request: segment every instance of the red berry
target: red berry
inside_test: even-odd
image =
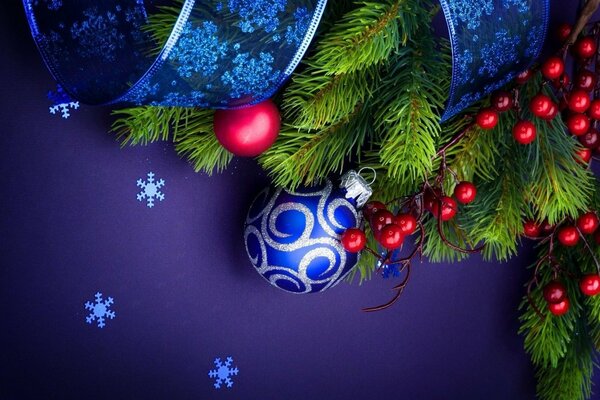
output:
[[[530,109],[533,114],[538,117],[543,118],[547,116],[551,110],[551,107],[554,103],[551,98],[545,95],[540,93],[533,97],[530,103]]]
[[[527,69],[528,70],[523,71],[516,76],[515,81],[517,84],[521,84],[521,85],[525,83],[531,78],[532,74],[531,70]]]
[[[401,246],[404,238],[400,227],[394,224],[391,224],[384,226],[378,238],[379,243],[388,250],[392,250],[397,248]]]
[[[579,283],[579,286],[582,293],[587,296],[594,296],[600,293],[600,276],[597,274],[589,274],[582,277]]]
[[[544,220],[540,226],[541,230],[543,235],[548,235],[552,233],[554,231],[555,227],[555,226],[551,224],[546,220]]]
[[[577,74],[575,78],[574,84],[575,88],[583,90],[587,92],[591,92],[595,87],[597,82],[597,78],[590,70],[584,69]]]
[[[476,117],[476,121],[480,128],[487,130],[493,129],[497,125],[499,117],[496,111],[490,108],[480,110]]]
[[[588,113],[589,117],[595,120],[600,120],[600,99],[596,99],[591,101],[590,106],[588,110]]]
[[[371,201],[366,204],[363,209],[363,213],[364,217],[368,220],[370,220],[377,211],[386,209],[386,205],[381,202],[377,201]]]
[[[452,219],[456,215],[457,211],[457,205],[456,201],[452,198],[447,196],[443,196],[441,200],[435,201],[432,210],[432,212],[437,218],[438,216],[439,203],[441,202],[442,204],[440,217],[442,221],[448,221]]]
[[[576,156],[575,158],[577,162],[587,164],[590,160],[592,156],[592,150],[587,148],[581,148],[576,151]]]
[[[590,125],[590,120],[586,115],[582,114],[570,114],[567,120],[567,125],[569,130],[573,135],[578,136],[582,135],[588,132]]]
[[[373,231],[375,236],[377,237],[385,225],[393,224],[394,216],[390,211],[386,210],[378,210],[373,216],[371,220],[371,227]]]
[[[523,227],[524,235],[533,238],[539,237],[541,233],[541,228],[535,221],[531,220],[526,220]]]
[[[536,129],[535,125],[531,122],[526,120],[523,120],[516,123],[512,130],[513,136],[516,141],[521,144],[525,145],[530,143],[534,141],[536,137]]]
[[[427,189],[424,194],[423,199],[423,205],[424,209],[433,212],[434,207],[436,207],[438,202],[441,197],[441,191],[437,189]]]
[[[579,234],[577,230],[574,226],[565,226],[558,229],[558,239],[561,244],[565,246],[570,247],[574,246],[578,243],[579,239]]]
[[[361,230],[357,228],[353,228],[345,230],[341,236],[340,240],[345,250],[351,253],[357,253],[364,249],[366,242],[366,237],[365,233]]]
[[[399,226],[403,235],[410,235],[416,230],[417,226],[417,221],[414,216],[410,214],[406,214],[402,213],[397,215],[394,220],[394,223]]]
[[[552,281],[546,285],[543,289],[543,296],[547,303],[556,304],[554,303],[559,303],[564,300],[567,296],[567,290],[565,286],[561,282],[557,281]]]
[[[463,204],[467,204],[471,202],[475,199],[477,193],[477,189],[473,183],[466,181],[462,181],[455,186],[454,192],[454,196],[459,202]]]
[[[565,68],[563,60],[558,57],[554,56],[549,58],[542,64],[541,69],[542,74],[549,80],[553,80],[559,78],[563,73]]]
[[[553,315],[557,316],[561,316],[567,313],[570,307],[570,303],[568,299],[569,298],[564,298],[561,302],[557,303],[550,303],[548,304],[548,308]]]
[[[574,112],[579,113],[583,113],[589,108],[591,101],[588,93],[583,90],[579,89],[573,91],[570,96],[568,101],[568,105],[570,109]]]
[[[596,53],[597,47],[595,41],[591,36],[586,36],[577,40],[573,46],[573,50],[578,57],[585,59],[592,57]]]
[[[598,227],[600,223],[599,219],[594,212],[587,212],[579,217],[577,220],[577,226],[582,233],[587,234],[591,234],[595,232]]]
[[[563,23],[558,26],[557,31],[556,33],[557,37],[561,43],[565,41],[569,36],[572,28],[570,24],[564,23]]]
[[[497,91],[492,94],[490,102],[492,106],[499,112],[504,112],[510,110],[513,104],[512,98],[509,92],[503,91]]]
[[[551,120],[554,118],[555,118],[559,111],[557,105],[554,103],[552,103],[550,110],[549,109],[548,114],[543,117],[542,118],[542,119],[547,120]]]
[[[593,150],[594,149],[598,148],[600,144],[600,134],[596,129],[592,129],[585,133],[585,134],[578,137],[579,142],[585,147]]]

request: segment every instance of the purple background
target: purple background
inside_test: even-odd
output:
[[[47,91],[55,87],[32,42],[19,1],[10,1],[0,14],[0,32],[4,39],[0,72],[2,126],[0,140],[0,399],[383,399],[534,399],[535,381],[518,329],[518,307],[528,275],[524,268],[533,260],[529,249],[509,263],[487,263],[476,257],[460,264],[416,264],[410,284],[397,306],[385,312],[364,315],[359,308],[387,301],[392,280],[375,279],[362,285],[344,283],[323,294],[303,296],[290,295],[268,285],[251,267],[244,250],[241,227],[250,199],[269,182],[253,160],[236,159],[226,172],[212,177],[196,173],[165,143],[122,149],[109,131],[111,109],[83,107],[66,120],[48,113]],[[115,299],[116,318],[103,329],[85,323],[84,301],[92,300],[96,290]],[[165,200],[151,209],[136,200],[136,180],[151,171],[166,181]],[[215,390],[207,373],[215,357],[232,356],[240,372],[231,389]],[[575,9],[556,0],[552,12],[554,21],[574,13]]]

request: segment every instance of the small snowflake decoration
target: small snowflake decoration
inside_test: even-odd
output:
[[[233,386],[233,381],[229,378],[232,376],[237,375],[239,371],[237,367],[231,368],[233,361],[232,357],[227,357],[225,362],[223,363],[220,358],[214,359],[215,369],[209,371],[208,374],[210,378],[214,378],[215,380],[214,387],[219,390],[224,382],[229,389]]]
[[[98,328],[103,328],[105,325],[105,319],[114,319],[116,313],[108,308],[114,303],[113,297],[109,297],[105,300],[103,300],[102,293],[98,292],[95,295],[95,301],[91,302],[89,301],[85,303],[85,309],[91,312],[86,318],[86,323],[91,324],[96,320]]]
[[[137,186],[142,189],[137,195],[137,200],[141,202],[145,199],[147,200],[147,206],[151,209],[154,205],[154,200],[157,199],[160,201],[163,201],[165,196],[159,189],[163,187],[165,183],[164,179],[160,179],[156,182],[154,178],[155,174],[152,172],[147,173],[147,178],[146,182],[141,179],[137,179]]]
[[[52,101],[53,105],[49,107],[49,112],[54,115],[60,113],[64,119],[69,118],[70,114],[70,110],[77,110],[79,107],[79,101],[73,101],[65,92],[63,88],[58,84],[56,91],[49,91],[47,95],[48,99]]]

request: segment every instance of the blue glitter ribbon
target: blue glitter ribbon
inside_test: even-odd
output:
[[[87,104],[105,104],[183,106],[222,108],[233,108],[257,103],[271,97],[291,74],[303,56],[315,32],[327,0],[230,0],[208,1],[185,0],[165,2],[175,9],[172,28],[166,44],[157,43],[147,29],[149,16],[158,10],[157,1],[147,0],[23,0],[33,37],[51,73],[70,96]]]
[[[233,108],[257,103],[271,97],[289,77],[303,56],[315,32],[327,0],[184,0],[166,2],[175,8],[172,28],[166,44],[157,44],[147,29],[149,16],[158,11],[156,1],[148,0],[23,0],[33,36],[51,73],[72,98],[90,104],[152,105]],[[543,44],[548,18],[548,0],[440,0],[448,25],[453,55],[453,71],[451,89],[442,122],[457,114],[473,103],[511,80],[537,57]]]
[[[452,50],[453,72],[450,92],[442,122],[459,113],[470,105],[511,81],[520,72],[528,68],[540,53],[547,31],[549,8],[549,0],[440,0],[448,27]]]

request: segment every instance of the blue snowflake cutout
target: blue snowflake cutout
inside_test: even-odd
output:
[[[57,87],[55,91],[49,91],[47,95],[48,99],[52,102],[53,105],[49,107],[49,113],[55,115],[59,112],[62,116],[62,118],[66,119],[70,117],[70,110],[77,110],[79,107],[79,101],[73,101],[59,84]]]
[[[162,178],[155,182],[154,176],[156,175],[152,172],[147,173],[147,178],[146,182],[141,179],[137,179],[137,186],[141,188],[141,191],[137,195],[137,200],[141,202],[142,200],[147,199],[147,206],[150,208],[154,207],[154,200],[156,199],[163,202],[165,195],[159,189],[165,185],[165,182]]]
[[[239,371],[237,367],[230,368],[233,362],[233,357],[227,357],[225,362],[222,362],[220,358],[214,359],[215,369],[209,371],[208,376],[215,379],[214,387],[217,389],[220,389],[222,383],[225,383],[227,388],[231,388],[233,386],[233,382],[230,377],[237,375]]]
[[[114,311],[110,310],[110,306],[115,302],[111,296],[104,300],[103,299],[102,293],[98,292],[95,295],[95,301],[93,302],[87,301],[85,304],[85,309],[91,312],[89,314],[86,318],[86,323],[91,324],[96,320],[98,328],[104,328],[106,319],[114,319],[115,315]]]

